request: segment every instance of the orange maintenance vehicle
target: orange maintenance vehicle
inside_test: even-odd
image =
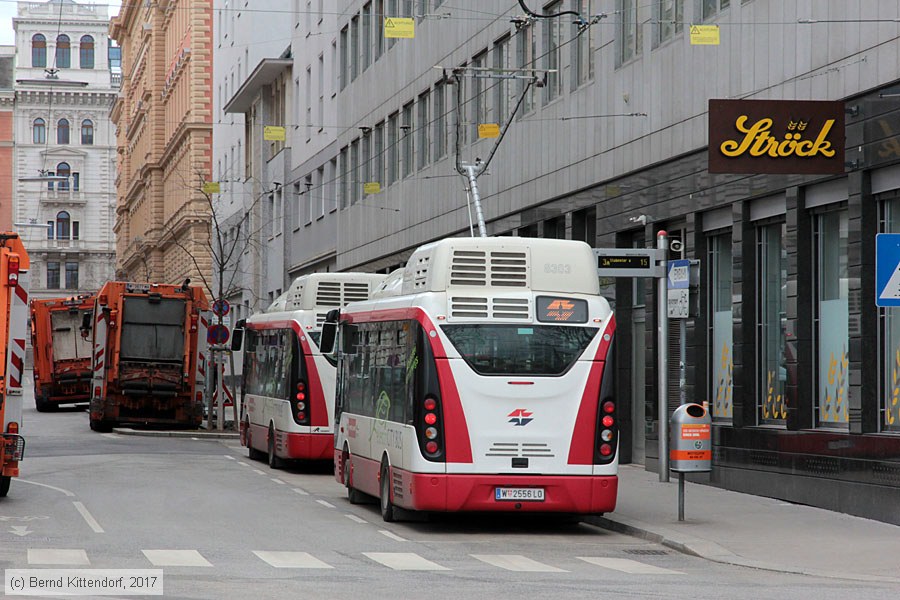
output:
[[[24,371],[28,310],[27,274],[29,267],[29,259],[21,240],[15,232],[0,233],[0,339],[4,345],[5,355],[0,363],[0,427],[0,497],[5,497],[10,489],[11,479],[19,475],[18,463],[24,456],[25,439],[19,434],[22,421],[22,387]]]
[[[95,296],[85,295],[66,299],[32,300],[31,305],[31,336],[34,355],[34,392],[36,409],[41,412],[52,410],[63,404],[88,403],[91,393],[91,341],[86,330],[81,329],[83,321],[93,313]]]
[[[209,307],[203,290],[187,281],[182,285],[107,282],[97,293],[92,317],[84,319],[83,328],[92,331],[92,380],[90,404],[90,428],[96,431],[108,431],[115,425],[123,423],[197,428],[201,423],[204,404],[208,322],[205,314]]]

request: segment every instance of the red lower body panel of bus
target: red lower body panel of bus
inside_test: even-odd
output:
[[[277,457],[290,460],[318,460],[331,459],[333,452],[334,437],[332,433],[300,433],[275,430],[275,453]],[[267,452],[267,443],[268,429],[262,425],[251,424],[251,434],[252,444],[254,448],[263,452]]]

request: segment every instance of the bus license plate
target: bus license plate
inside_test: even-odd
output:
[[[495,501],[528,501],[543,502],[545,498],[544,488],[511,488],[499,487],[495,489]]]

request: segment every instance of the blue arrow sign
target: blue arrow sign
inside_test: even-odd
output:
[[[669,289],[689,289],[690,285],[690,259],[668,260],[667,284]]]
[[[900,306],[900,234],[881,233],[876,235],[876,306],[883,307]]]

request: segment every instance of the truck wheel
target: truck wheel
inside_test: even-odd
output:
[[[10,488],[11,476],[0,476],[0,497],[6,497]]]
[[[90,426],[91,430],[102,433],[107,433],[112,431],[112,424],[108,421],[100,419],[96,419],[90,418]]]
[[[275,455],[275,433],[274,428],[270,425],[268,436],[268,441],[267,445],[268,451],[267,461],[270,468],[275,469],[281,469],[283,466],[283,460]]]
[[[349,467],[349,458],[344,458],[342,466],[343,480],[345,486],[347,490],[348,498],[349,502],[354,505],[357,505],[365,503],[367,497],[363,493],[351,486]]]
[[[54,408],[50,402],[46,400],[43,396],[35,396],[35,407],[38,412],[50,412]]]
[[[386,522],[394,522],[396,519],[395,508],[391,501],[390,492],[391,487],[390,480],[390,470],[387,465],[383,465],[381,473],[380,492],[380,506],[382,518]]]

